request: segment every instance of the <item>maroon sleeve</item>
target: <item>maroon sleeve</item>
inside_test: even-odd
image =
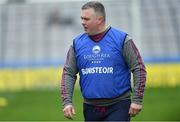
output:
[[[63,106],[70,105],[68,104],[72,104],[72,99],[74,88],[75,82],[77,78],[78,68],[77,70],[76,63],[74,50],[75,49],[71,46],[68,51],[66,60],[63,70],[61,82],[60,89],[61,93],[61,97],[63,104]]]
[[[142,104],[142,101],[144,93],[145,86],[146,80],[146,69],[140,54],[137,48],[132,39],[128,34],[124,43],[123,50],[123,54],[126,62],[130,69],[133,74],[133,91],[132,102],[140,104]]]

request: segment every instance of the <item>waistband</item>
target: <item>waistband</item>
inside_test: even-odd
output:
[[[84,98],[84,103],[97,106],[108,106],[116,103],[122,100],[129,99],[130,99],[131,95],[131,90],[126,91],[124,94],[123,94],[115,98],[109,99],[110,98],[106,99],[102,98],[104,99],[90,99]]]

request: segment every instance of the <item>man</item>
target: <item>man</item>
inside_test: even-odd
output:
[[[64,116],[72,120],[75,113],[72,101],[72,97],[77,73],[79,73],[80,77],[80,84],[81,90],[84,100],[83,106],[83,110],[85,121],[130,121],[130,117],[137,115],[142,109],[142,101],[144,92],[146,77],[146,71],[140,55],[132,39],[129,35],[124,32],[111,27],[106,26],[105,19],[106,21],[105,11],[104,7],[101,2],[91,1],[83,5],[81,9],[81,20],[85,33],[78,36],[73,40],[73,44],[70,48],[68,52],[66,62],[64,66],[62,77],[61,86],[61,97],[63,102],[64,110],[63,108]],[[134,83],[133,90],[131,90],[131,72],[133,73]],[[131,91],[133,91],[132,99],[131,98]]]

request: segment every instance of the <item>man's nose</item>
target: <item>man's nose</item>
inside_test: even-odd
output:
[[[81,21],[82,26],[83,25],[85,25],[85,22],[83,18]]]

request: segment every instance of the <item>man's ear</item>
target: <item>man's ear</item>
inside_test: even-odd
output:
[[[104,17],[103,16],[99,16],[98,19],[98,24],[100,24],[104,22]]]

